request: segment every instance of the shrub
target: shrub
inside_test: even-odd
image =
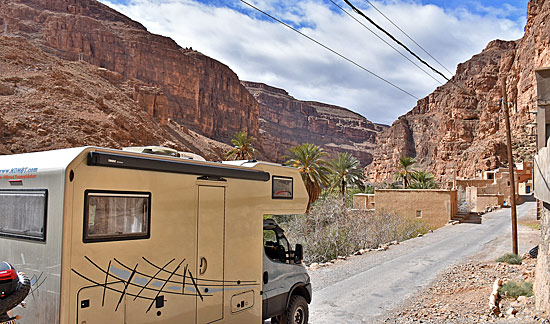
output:
[[[393,241],[402,241],[428,231],[429,227],[419,220],[403,218],[395,214],[383,212],[370,212],[362,210],[353,210],[347,207],[340,197],[329,196],[319,200],[313,205],[309,214],[300,215],[290,218],[275,217],[276,220],[286,228],[286,235],[292,243],[301,243],[304,248],[304,261],[308,264],[314,262],[325,262],[341,256],[349,255],[362,248],[376,248],[383,244]]]
[[[495,261],[498,262],[503,262],[511,264],[521,264],[522,262],[522,258],[518,255],[512,253],[508,253],[500,257]]]
[[[533,296],[533,284],[530,282],[520,281],[522,282],[508,281],[499,288],[499,294],[502,296],[515,299],[521,296],[525,296],[529,297]]]

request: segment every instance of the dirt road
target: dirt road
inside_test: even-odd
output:
[[[310,272],[314,289],[313,301],[310,307],[310,324],[332,323],[375,323],[377,317],[396,307],[409,297],[428,285],[443,269],[473,257],[488,259],[493,259],[511,250],[511,228],[510,209],[503,209],[483,215],[481,224],[468,223],[444,227],[424,236],[404,242],[386,251],[374,252]],[[535,203],[528,202],[518,206],[518,219],[534,218]],[[520,240],[520,255],[537,244],[529,240]]]

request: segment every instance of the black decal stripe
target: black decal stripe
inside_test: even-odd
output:
[[[84,279],[96,285],[93,287],[105,287],[110,290],[118,293],[122,293],[122,291],[111,287],[108,286],[110,285],[120,283],[124,283],[125,281],[124,280],[120,280],[112,282],[110,282],[105,285],[101,283],[95,281],[81,274],[75,270],[71,269],[72,272]],[[147,297],[139,296],[139,298],[147,300],[152,300],[152,298]],[[129,293],[127,295],[134,297],[134,295]]]
[[[153,277],[150,277],[150,279],[148,281],[142,288],[134,299],[135,300],[143,291],[156,277],[161,271],[162,270],[158,270]],[[166,263],[162,269],[163,269],[166,267],[175,260],[174,258],[167,263]],[[121,263],[115,258],[115,261],[121,265],[121,266],[125,267],[126,266]],[[143,274],[143,276],[147,276],[145,275]],[[142,275],[141,273],[138,274]]]
[[[104,286],[102,300],[102,308],[104,305],[106,289],[106,285],[108,280],[111,264],[111,260],[109,260],[109,263],[107,268],[107,272],[105,276]]]
[[[108,273],[100,267],[90,259],[86,256],[85,257],[86,259],[99,270],[100,270],[103,274]],[[126,282],[126,279],[122,278],[116,276],[111,273],[109,273],[109,277],[113,278],[114,279],[119,280],[122,282]],[[140,288],[144,286],[133,283],[130,283],[130,285]],[[179,292],[175,292],[165,291],[166,292],[164,293],[181,295]],[[158,290],[148,287],[144,289],[156,292]],[[135,297],[135,295],[133,294],[127,294],[133,297]],[[185,294],[194,296],[197,294]],[[162,281],[164,280],[160,280],[158,281]],[[99,284],[102,286],[104,285]]]
[[[197,293],[201,300],[202,301],[204,300],[199,288],[198,287],[195,281],[195,279],[194,279],[190,270],[188,270],[189,275],[194,286]]]
[[[188,269],[188,265],[186,263],[185,268],[183,272],[182,289],[182,294],[184,294],[185,288],[186,274]]]
[[[126,282],[123,280],[119,280],[107,283],[107,285],[105,285],[87,277],[81,274],[75,270],[71,269],[72,272],[91,283],[95,285],[90,287],[86,287],[84,288],[98,287],[102,287],[106,286],[106,288],[114,292],[121,293],[122,293],[122,291],[108,286],[110,285],[120,283],[122,283]],[[141,296],[138,296],[138,298],[146,300],[154,300],[153,298]],[[135,297],[136,295],[129,293],[127,293],[128,296]],[[196,296],[196,294],[184,294],[187,296]],[[181,295],[180,293],[171,293],[172,294],[176,294]],[[210,294],[208,295],[203,295],[206,296],[213,296]],[[165,291],[165,293],[170,293],[170,292]]]
[[[206,285],[210,287],[231,286],[241,286],[246,283],[248,285],[257,285],[258,283],[254,281],[247,281],[243,280],[229,281],[220,280],[208,279],[202,279],[196,278],[197,281],[207,282],[222,283],[221,285],[207,284],[205,283],[199,284],[199,286]],[[162,268],[148,260],[144,257],[142,257],[144,260],[152,266],[160,270],[161,268],[162,272],[171,273],[167,270],[162,270],[163,269]],[[176,274],[173,276],[178,277],[184,277],[180,274]],[[131,268],[121,264],[124,267],[129,270],[131,270]],[[180,283],[178,282],[174,281],[170,283]],[[147,276],[147,275],[139,273],[141,275]],[[228,284],[229,283],[234,283],[234,285]]]
[[[120,168],[140,170],[175,173],[196,175],[201,176],[208,176],[249,180],[266,182],[270,180],[270,175],[268,172],[238,168],[211,162],[203,163],[192,162],[187,160],[175,161],[177,160],[167,160],[159,158],[142,156],[133,156],[113,153],[99,152],[90,152],[88,156],[87,164],[91,166],[98,166]]]
[[[157,293],[154,299],[156,300],[156,299],[160,294],[163,290],[165,286],[173,275],[181,266],[185,260],[184,258],[173,271],[166,281],[164,283]],[[154,301],[153,300],[146,311],[146,313],[149,312],[149,311],[154,303]]]
[[[123,292],[120,297],[116,307],[115,309],[115,313],[117,311],[120,304],[123,299],[123,298],[126,293],[129,283],[131,283],[134,276],[135,275],[138,264],[136,264],[128,280],[126,281],[125,286]]]

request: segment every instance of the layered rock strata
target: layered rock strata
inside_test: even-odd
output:
[[[347,152],[358,158],[363,166],[370,164],[372,160],[373,145],[378,134],[388,126],[372,123],[364,117],[345,108],[330,105],[317,102],[303,101],[298,100],[289,95],[285,90],[259,83],[242,81],[242,83],[260,104],[260,126],[261,150],[280,163],[291,147],[307,142],[321,146],[331,155],[343,152]]]
[[[493,41],[479,54],[458,66],[456,74],[450,82],[438,88],[430,95],[420,100],[412,110],[398,119],[392,126],[378,137],[373,162],[368,168],[367,175],[372,182],[392,181],[392,176],[396,171],[399,158],[409,156],[417,158],[419,168],[423,168],[435,173],[441,180],[449,180],[453,173],[463,177],[471,177],[480,171],[492,169],[507,165],[505,127],[502,110],[498,101],[502,97],[501,84],[506,79],[506,91],[509,103],[515,161],[532,159],[535,148],[534,114],[530,113],[536,110],[536,95],[534,69],[550,65],[549,40],[550,31],[547,23],[550,12],[550,2],[531,0],[528,7],[528,18],[524,37],[517,41]]]
[[[166,99],[165,105],[167,109],[165,119],[170,118],[178,123],[192,128],[205,136],[227,142],[238,131],[245,131],[254,136],[259,136],[259,108],[255,100],[239,82],[237,75],[226,66],[217,61],[191,49],[180,48],[172,39],[150,33],[140,24],[94,0],[10,0],[0,2],[0,25],[4,26],[5,21],[9,35],[18,35],[31,39],[44,50],[55,54],[64,59],[74,61],[81,60],[119,73],[126,79],[135,79],[160,89]]]
[[[0,36],[0,154],[19,153],[88,145],[118,148],[129,146],[164,145],[183,151],[192,151],[202,155],[209,159],[219,160],[229,147],[194,132],[166,117],[168,108],[167,101],[160,89],[146,85],[137,80],[125,80],[120,74],[83,62],[67,61],[46,53],[22,37]]]

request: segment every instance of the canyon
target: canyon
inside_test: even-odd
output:
[[[128,133],[123,140],[108,141],[103,137],[97,139],[75,136],[69,144],[61,138],[57,141],[38,141],[37,145],[14,144],[19,138],[15,135],[1,145],[10,146],[5,152],[15,153],[56,148],[61,146],[100,145],[115,147],[143,144],[162,145],[168,142],[176,149],[191,150],[210,159],[221,160],[229,149],[233,135],[243,130],[256,139],[255,145],[259,150],[258,158],[281,162],[291,147],[307,141],[320,145],[330,153],[351,152],[365,165],[371,162],[375,137],[384,126],[371,123],[363,117],[344,108],[317,103],[306,103],[287,96],[282,107],[271,106],[278,90],[267,96],[272,87],[263,86],[263,95],[258,96],[258,91],[241,83],[237,75],[227,66],[190,48],[182,48],[169,38],[150,33],[140,24],[96,1],[28,0],[0,0],[0,24],[8,29],[3,41],[16,37],[29,42],[20,46],[33,46],[34,50],[61,64],[72,65],[77,62],[97,67],[106,81],[125,94],[129,111],[121,116],[118,123],[102,125],[111,133]],[[139,115],[148,120],[147,130],[160,136],[152,138],[120,128],[133,123],[132,118]],[[100,91],[91,95],[98,106],[105,105],[117,113],[117,109],[110,98],[114,96]],[[8,81],[5,86],[15,88],[15,93],[2,97],[6,102],[23,89]],[[8,113],[4,119],[4,124],[12,128],[18,121]],[[53,98],[48,103],[54,107],[54,114],[64,110],[56,108],[63,98]],[[17,108],[11,112],[14,116],[33,113]],[[47,125],[39,125],[47,134],[56,132]],[[63,83],[51,79],[48,74],[42,74],[45,80]],[[67,88],[81,87],[77,84],[66,83]],[[80,127],[86,128],[86,121],[82,119]],[[323,135],[316,135],[311,132],[327,132]],[[200,141],[189,137],[192,132]],[[35,70],[35,77],[43,72]],[[11,65],[9,54],[6,62]],[[21,58],[22,64],[30,63]],[[48,91],[43,87],[36,91]],[[77,81],[67,77],[68,82]],[[20,73],[16,68],[13,75]],[[266,99],[259,103],[256,99]]]
[[[0,34],[0,111],[0,153],[5,154],[87,145],[116,147],[143,145],[163,145],[200,154],[211,160],[220,160],[231,147],[230,140],[237,131],[245,131],[254,138],[259,158],[281,163],[291,147],[306,141],[319,145],[332,155],[347,152],[359,158],[370,182],[392,182],[399,158],[410,155],[418,161],[418,167],[432,172],[443,182],[455,175],[466,177],[507,164],[503,114],[498,102],[502,95],[501,85],[505,79],[511,116],[515,161],[527,160],[535,151],[533,116],[536,105],[534,69],[550,64],[548,19],[550,4],[537,0],[530,0],[524,37],[516,41],[492,40],[480,54],[459,65],[451,82],[439,87],[389,127],[371,122],[362,116],[342,107],[296,99],[284,90],[260,83],[243,81],[227,66],[190,48],[183,48],[167,37],[150,33],[140,24],[96,1],[90,0],[1,0],[0,5],[0,26],[6,26],[7,33]]]
[[[503,97],[502,86],[504,82],[510,113],[514,161],[519,162],[530,159],[536,153],[534,115],[537,105],[536,87],[534,69],[550,65],[549,40],[550,31],[547,23],[550,12],[550,2],[531,0],[528,5],[527,22],[524,36],[516,41],[505,41],[497,40],[490,42],[484,50],[467,61],[458,65],[455,76],[450,81],[419,101],[413,109],[399,118],[383,133],[376,140],[373,162],[367,167],[366,174],[371,182],[391,181],[401,157],[407,156],[414,157],[418,162],[417,167],[433,172],[443,183],[451,180],[454,176],[471,177],[483,171],[507,165],[504,115],[499,100]]]

